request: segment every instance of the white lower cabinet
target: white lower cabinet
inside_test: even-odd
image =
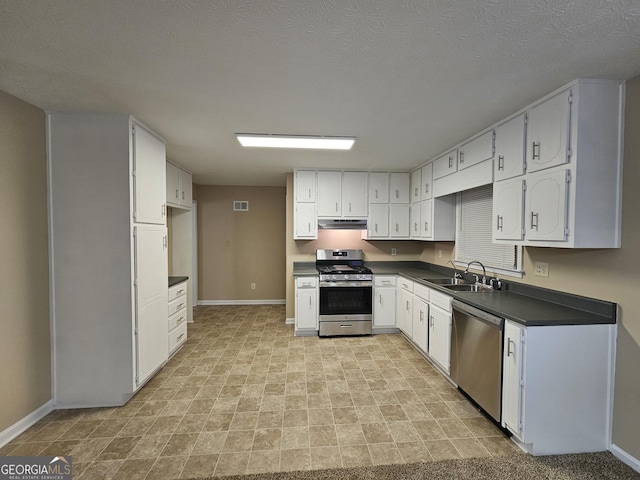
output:
[[[319,327],[318,320],[318,279],[315,277],[301,277],[296,279],[296,289],[295,293],[296,297],[295,308],[295,335],[312,335],[317,333]]]
[[[373,329],[382,328],[396,328],[396,276],[375,276],[374,278],[374,293],[373,316]]]
[[[412,318],[412,338],[417,347],[425,353],[428,351],[428,332],[429,310],[429,289],[422,285],[416,283],[414,286],[414,292]]]
[[[175,285],[169,288],[168,314],[169,350],[169,355],[173,354],[187,341],[187,281]]]
[[[412,338],[413,334],[413,292],[414,282],[400,276],[398,288],[399,295],[397,318],[397,326],[402,332],[410,338]]]
[[[609,422],[613,378],[612,374],[614,357],[615,325],[523,326],[507,319],[505,323],[503,357],[502,425],[509,430],[525,450],[535,455],[574,453],[608,450]]]
[[[451,297],[450,297],[432,289],[430,297],[430,302],[428,342],[429,356],[434,361],[449,375],[450,370],[450,345],[452,320],[451,303]]]

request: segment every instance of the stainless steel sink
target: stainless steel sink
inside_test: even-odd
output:
[[[425,281],[438,285],[446,287],[450,286],[465,285],[472,285],[475,283],[473,282],[462,279],[456,278],[446,278],[432,279],[424,278]]]
[[[452,291],[465,292],[490,292],[494,290],[491,286],[482,284],[472,284],[466,283],[468,284],[460,284],[440,285]]]

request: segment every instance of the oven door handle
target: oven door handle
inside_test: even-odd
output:
[[[369,281],[339,281],[335,282],[320,282],[319,285],[321,287],[353,287],[351,288],[360,287],[373,287],[373,282]]]

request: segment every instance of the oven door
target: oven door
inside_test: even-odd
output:
[[[319,314],[321,318],[324,316],[354,316],[371,319],[372,311],[372,282],[320,282],[319,295]]]

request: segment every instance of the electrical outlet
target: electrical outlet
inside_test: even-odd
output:
[[[535,262],[535,274],[536,276],[547,277],[549,276],[549,264],[545,262]]]
[[[442,258],[442,250],[438,249],[437,252],[437,256],[438,258]]]
[[[251,289],[254,290],[256,289],[256,283],[251,283]]]
[[[397,251],[396,248],[392,248],[391,251],[391,255],[393,256],[397,255]]]

